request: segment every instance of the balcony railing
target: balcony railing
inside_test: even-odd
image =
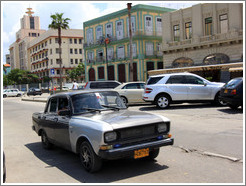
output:
[[[195,45],[200,44],[198,45],[214,43],[223,41],[227,41],[242,39],[243,35],[243,31],[241,30],[235,31],[237,30],[234,30],[226,33],[215,34],[206,36],[197,37],[193,37],[195,38],[179,41],[172,41],[167,43],[163,45],[163,49],[164,51],[167,50],[174,48],[182,48],[186,45]]]
[[[137,30],[132,34],[133,38],[142,37],[160,37],[161,39],[162,35],[162,32],[158,31],[151,31],[141,30]],[[129,34],[127,33],[123,35],[121,35],[118,37],[113,36],[110,38],[110,42],[121,41],[119,40],[129,39]],[[99,42],[100,41],[96,39],[96,40],[89,42],[85,42],[84,44],[84,48],[89,47],[97,46],[98,45],[103,45]]]

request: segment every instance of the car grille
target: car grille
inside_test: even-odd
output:
[[[120,132],[120,139],[123,140],[138,138],[144,137],[147,136],[154,135],[156,130],[155,129],[155,125],[147,125],[145,126],[129,128],[122,130],[118,131]]]

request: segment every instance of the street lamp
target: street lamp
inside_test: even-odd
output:
[[[101,46],[104,42],[106,53],[106,60],[105,58],[106,62],[106,66],[107,76],[107,81],[109,78],[108,74],[109,76],[108,70],[108,66],[107,51],[107,46],[110,42],[111,38],[109,37],[101,36],[99,40],[99,44],[101,44]]]

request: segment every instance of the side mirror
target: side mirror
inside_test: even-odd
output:
[[[67,109],[65,110],[58,111],[58,115],[63,116],[69,116],[71,113],[71,111]]]
[[[204,86],[207,86],[207,84],[208,83],[204,82]]]

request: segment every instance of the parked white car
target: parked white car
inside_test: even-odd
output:
[[[125,104],[136,103],[144,103],[143,99],[142,98],[144,91],[145,82],[127,82],[129,83],[124,83],[116,87],[114,90],[118,92],[120,95],[122,99]]]
[[[3,91],[3,98],[10,97],[19,97],[23,95],[23,92],[22,92],[17,89],[7,89]]]
[[[208,101],[216,104],[217,105],[223,105],[224,103],[220,100],[219,96],[220,90],[223,87],[224,83],[211,82],[195,74],[189,73],[174,73],[172,74],[165,74],[150,76],[145,87],[145,91],[143,97],[144,101],[154,103],[158,107],[163,109],[168,107],[172,103],[195,102],[203,102]]]

